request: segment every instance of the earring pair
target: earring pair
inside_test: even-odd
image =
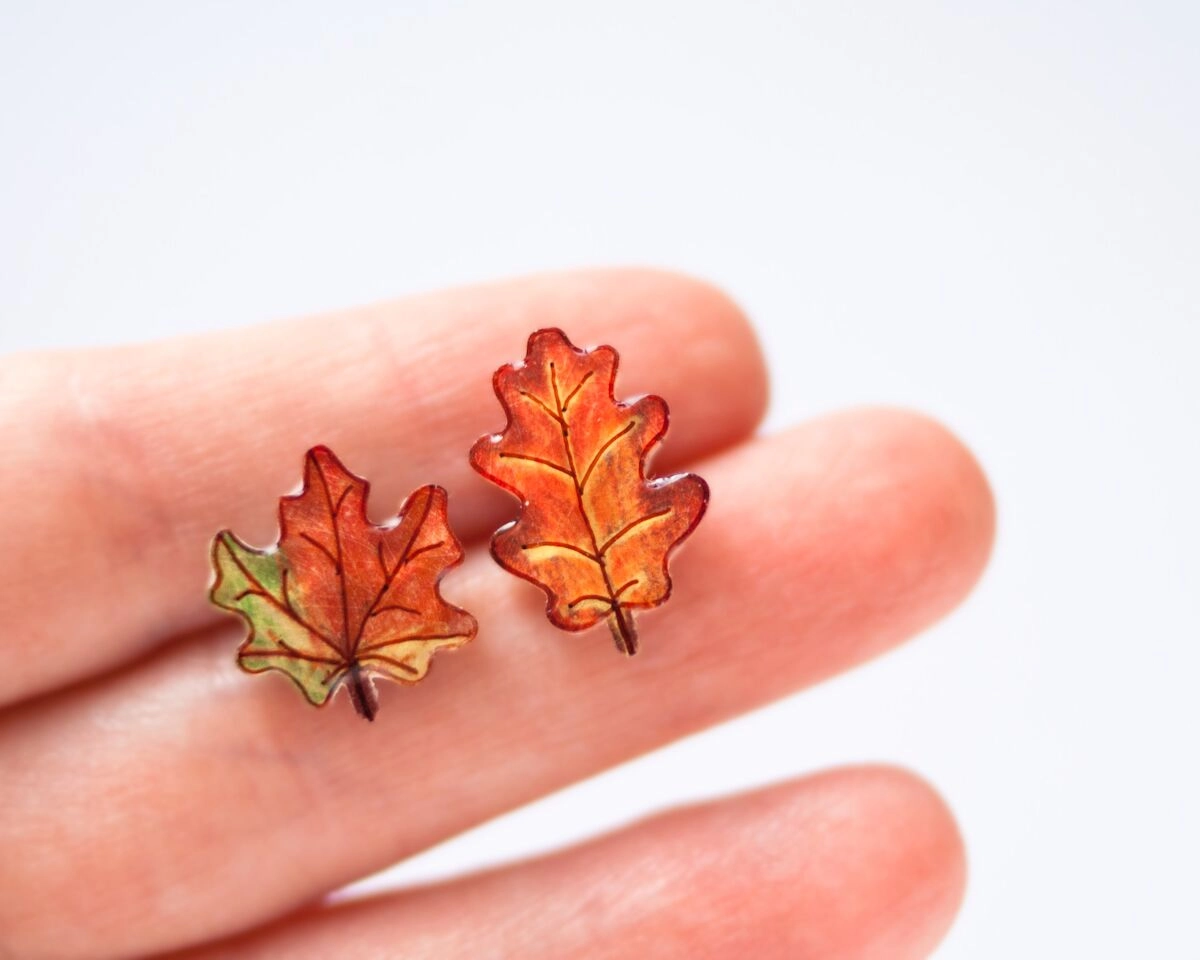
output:
[[[482,436],[468,452],[474,470],[521,501],[517,516],[493,533],[490,552],[499,565],[545,591],[547,618],[563,630],[580,631],[606,620],[618,651],[631,656],[639,649],[633,610],[658,606],[669,597],[668,554],[697,527],[710,495],[705,481],[692,473],[648,480],[645,459],[666,433],[669,412],[662,398],[647,395],[627,404],[613,397],[619,357],[613,348],[576,349],[560,329],[549,328],[531,334],[524,361],[497,369],[492,385],[508,419],[501,433]],[[280,538],[264,551],[248,546],[227,529],[215,536],[211,554],[215,577],[209,596],[215,605],[243,617],[250,631],[238,651],[238,666],[252,674],[273,670],[286,674],[313,705],[324,705],[339,687],[345,687],[358,714],[372,721],[378,710],[375,676],[413,684],[424,676],[436,651],[464,646],[478,631],[474,616],[442,598],[438,585],[446,572],[463,561],[463,549],[447,520],[447,490],[434,484],[421,487],[407,497],[396,517],[381,526],[370,523],[366,511],[369,483],[347,470],[329,448],[320,445],[306,452],[302,491],[279,501]]]

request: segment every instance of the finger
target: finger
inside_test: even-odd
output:
[[[0,723],[0,768],[14,772],[3,784],[0,848],[7,850],[16,893],[0,899],[0,938],[18,955],[35,955],[52,945],[64,955],[149,952],[243,929],[576,779],[847,668],[901,640],[950,608],[976,579],[991,543],[991,501],[972,457],[940,427],[910,415],[876,410],[839,416],[739,448],[699,466],[714,490],[709,514],[675,563],[676,597],[641,622],[645,651],[633,660],[616,656],[604,636],[563,634],[545,622],[541,591],[500,571],[481,551],[446,586],[447,598],[472,609],[481,621],[477,642],[440,662],[420,687],[383,689],[379,719],[368,726],[337,700],[322,712],[307,708],[285,680],[241,676],[231,664],[239,630],[166,650],[155,660],[79,691],[14,710]],[[72,906],[69,935],[63,934],[65,904]]]
[[[287,960],[341,956],[402,956],[409,960],[475,960],[480,957],[519,957],[523,960],[628,960],[761,960],[805,958],[926,958],[943,936],[961,900],[965,868],[961,842],[949,811],[927,785],[902,771],[877,767],[839,770],[730,799],[675,811],[590,843],[539,860],[432,887],[293,916],[253,936],[189,954],[189,960],[272,957]]]
[[[196,625],[212,614],[205,599],[208,542],[218,529],[234,528],[249,542],[270,542],[276,534],[274,500],[296,484],[305,449],[327,443],[358,473],[373,480],[373,504],[384,515],[417,486],[435,481],[449,489],[453,524],[468,539],[491,527],[510,504],[470,471],[466,453],[475,439],[504,422],[490,385],[494,368],[521,355],[528,333],[544,325],[563,325],[579,343],[613,342],[623,356],[618,388],[625,395],[648,390],[666,395],[675,416],[664,452],[679,460],[720,448],[752,432],[764,408],[765,377],[758,347],[743,315],[719,291],[691,280],[649,271],[610,271],[550,276],[421,297],[345,313],[135,347],[10,358],[1,374],[0,423],[6,441],[0,453],[0,510],[7,548],[0,555],[0,649],[8,668],[0,674],[0,704],[29,696],[123,662],[177,629]]]

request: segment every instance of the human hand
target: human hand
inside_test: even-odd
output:
[[[767,437],[751,436],[766,404],[765,369],[750,328],[735,307],[712,288],[658,272],[608,271],[543,277],[444,293],[338,314],[143,346],[10,356],[0,366],[1,651],[0,692],[0,956],[86,958],[146,955],[193,947],[201,957],[630,958],[923,957],[944,933],[962,895],[963,852],[952,818],[930,787],[890,768],[845,768],[658,817],[561,853],[447,883],[330,908],[322,894],[580,778],[847,669],[912,635],[953,607],[975,582],[991,547],[993,503],[973,458],[940,426],[913,414],[877,409],[837,414]],[[493,368],[518,357],[529,331],[561,325],[577,344],[613,343],[623,358],[617,396],[657,392],[671,405],[672,427],[653,472],[693,466],[712,486],[709,514],[674,561],[674,599],[642,619],[643,653],[619,658],[604,631],[565,635],[546,622],[541,592],[498,568],[485,551],[486,537],[516,506],[469,470],[466,450],[501,419],[490,389]],[[420,483],[442,483],[469,559],[442,583],[445,596],[478,616],[478,639],[439,660],[419,687],[379,684],[382,712],[368,725],[343,703],[309,709],[281,676],[247,678],[233,663],[245,627],[207,604],[208,542],[224,526],[257,545],[273,541],[276,497],[294,485],[305,449],[327,442],[354,472],[369,478],[377,520]]]

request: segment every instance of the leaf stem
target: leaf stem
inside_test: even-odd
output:
[[[627,656],[632,656],[636,654],[638,649],[638,637],[632,616],[628,614],[618,601],[614,601],[613,611],[608,618],[608,622],[614,641],[619,652]]]
[[[358,662],[354,661],[350,666],[348,675],[349,681],[348,689],[352,702],[357,713],[368,721],[373,721],[378,711],[378,704],[377,695],[372,684],[369,679],[365,678]]]

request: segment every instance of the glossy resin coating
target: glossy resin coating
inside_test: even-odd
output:
[[[668,411],[663,399],[649,395],[627,404],[613,399],[618,354],[608,345],[585,351],[575,348],[560,329],[543,329],[530,336],[525,362],[500,368],[494,376],[494,389],[509,419],[502,433],[483,437],[471,448],[471,465],[486,478],[514,494],[523,504],[518,518],[498,530],[492,540],[492,555],[505,569],[542,587],[548,596],[547,615],[554,624],[566,630],[582,630],[606,619],[619,651],[631,655],[638,649],[632,609],[659,606],[672,590],[667,565],[669,552],[695,528],[707,507],[708,487],[700,477],[688,474],[648,480],[645,475],[646,457],[667,431]]]
[[[211,549],[216,578],[210,594],[213,604],[241,615],[251,630],[238,652],[238,665],[252,673],[276,669],[290,677],[313,705],[323,705],[340,685],[345,686],[358,713],[372,721],[378,708],[372,677],[381,676],[411,684],[423,677],[436,650],[461,646],[474,636],[477,624],[471,615],[443,600],[437,586],[445,571],[461,562],[462,548],[447,524],[445,490],[437,486],[422,486],[408,497],[394,522],[381,527],[370,523],[365,512],[369,483],[347,471],[330,450],[320,446],[306,453],[303,491],[280,500],[280,540],[276,547],[256,551],[227,531],[218,534]]]

